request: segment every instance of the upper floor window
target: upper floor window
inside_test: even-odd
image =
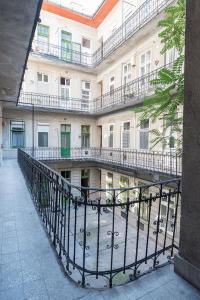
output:
[[[83,37],[82,40],[82,47],[90,49],[90,40],[86,38]]]
[[[147,150],[149,147],[149,120],[147,120],[143,122],[140,127],[140,149]]]
[[[38,24],[38,32],[37,30],[38,34],[38,37],[42,37],[41,36],[45,37],[49,37],[49,26],[44,25],[40,24]]]
[[[115,82],[115,78],[113,75],[110,79],[110,84],[109,88],[110,92],[110,95],[113,95],[114,93]]]
[[[127,63],[129,64],[124,64],[123,67],[123,84],[125,85],[131,81],[132,77],[132,70],[131,63]]]
[[[151,67],[151,52],[149,49],[148,51],[142,54],[140,58],[140,76],[144,76],[149,73],[150,73]],[[146,81],[145,78],[142,78],[141,80],[141,84],[144,85]]]
[[[10,122],[11,140],[11,148],[21,148],[25,146],[25,125],[24,121],[12,121]]]
[[[122,140],[122,147],[125,148],[129,148],[130,146],[130,122],[125,122],[123,125]]]
[[[49,48],[49,27],[45,25],[39,24],[38,25],[37,33],[38,45],[41,51],[46,52],[48,52]]]
[[[37,76],[38,83],[39,82],[48,83],[48,75],[47,74],[39,73],[38,71]]]
[[[81,147],[85,148],[89,148],[90,146],[90,126],[88,125],[82,125],[81,128]]]
[[[109,125],[109,130],[108,143],[108,147],[113,148],[113,139],[114,125]]]
[[[82,109],[88,109],[89,105],[89,101],[91,96],[90,93],[91,95],[91,83],[88,81],[82,81],[82,88],[81,92],[82,100]]]

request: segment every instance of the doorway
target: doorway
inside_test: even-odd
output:
[[[70,157],[71,138],[71,125],[63,124],[61,124],[61,157]]]

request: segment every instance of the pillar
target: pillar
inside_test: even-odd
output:
[[[181,226],[179,254],[175,258],[175,272],[176,272],[195,286],[200,289],[200,20],[200,1],[187,0],[186,35],[186,53],[185,76],[185,92],[184,115],[183,154],[182,196]]]

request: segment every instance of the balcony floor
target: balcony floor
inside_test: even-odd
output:
[[[39,299],[37,300],[53,299],[60,300],[64,299],[69,300],[75,299],[94,300],[105,300],[110,299],[123,300],[125,299],[130,300],[139,299],[143,300],[164,299],[171,300],[178,299],[200,299],[200,293],[189,284],[173,272],[173,265],[164,267],[133,282],[127,285],[103,291],[95,291],[78,287],[63,275],[53,250],[49,242],[33,204],[16,160],[5,160],[0,168],[0,239],[1,252],[0,253],[0,299],[3,300]]]

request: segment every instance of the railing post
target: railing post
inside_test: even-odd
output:
[[[55,196],[54,215],[54,234],[53,241],[53,245],[56,246],[56,238],[57,232],[56,234],[57,224],[57,215],[58,209],[57,211],[58,201],[58,190],[59,178],[57,174],[56,177],[56,184],[55,189],[56,187]]]

